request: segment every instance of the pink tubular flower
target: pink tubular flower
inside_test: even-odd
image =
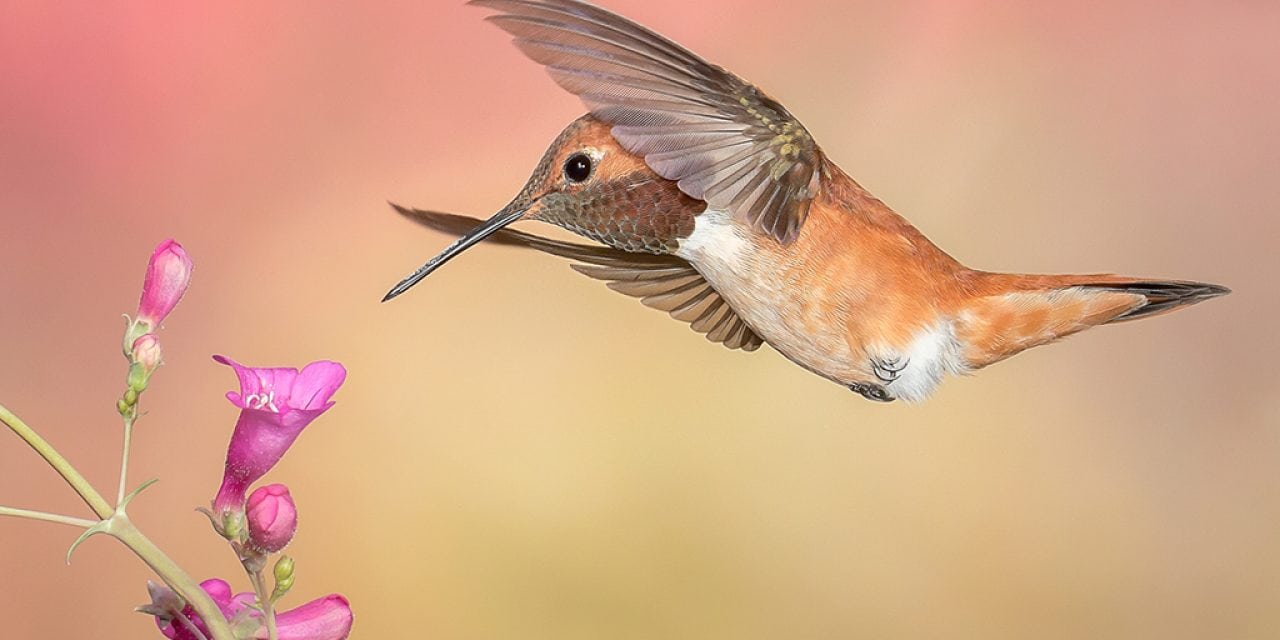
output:
[[[250,544],[262,551],[269,553],[279,552],[287,546],[296,533],[298,521],[296,507],[286,486],[282,484],[274,484],[258,488],[248,498],[246,512]]]
[[[345,380],[346,370],[340,363],[326,361],[314,362],[301,371],[285,368],[257,368],[245,367],[223,356],[214,356],[215,361],[231,366],[239,377],[240,392],[228,392],[227,397],[241,412],[229,445],[222,484],[214,500],[213,507],[216,522],[227,523],[229,516],[237,521],[243,516],[247,489],[269,471],[281,458],[307,425],[334,405],[330,399]]]
[[[225,617],[230,618],[238,608],[243,608],[242,604],[238,605],[234,600],[230,585],[225,581],[218,579],[211,579],[200,583],[201,587],[217,605]],[[199,640],[200,636],[195,633],[185,622],[177,618],[167,620],[157,617],[156,622],[163,635],[172,640]],[[191,623],[206,638],[211,637],[208,629],[203,621],[191,606],[187,605],[181,610],[181,616]]]
[[[336,594],[314,600],[289,611],[277,615],[277,628],[279,640],[344,640],[349,636],[353,623],[353,613],[346,598]],[[258,640],[265,640],[268,636],[264,625],[254,637]]]
[[[144,322],[153,330],[158,327],[180,301],[187,289],[190,282],[193,264],[182,246],[173,240],[167,240],[159,245],[152,254],[145,277],[137,314],[137,321]]]
[[[344,640],[349,636],[353,623],[353,613],[345,597],[335,594],[312,601],[289,611],[276,614],[278,640]],[[258,640],[265,640],[268,636],[266,625],[262,621],[262,613],[250,607],[255,603],[255,596],[251,593],[232,594],[229,584],[219,578],[202,582],[201,586],[217,604],[229,621],[257,621],[255,626],[250,622],[250,629],[257,628],[252,637]],[[157,618],[157,624],[163,635],[171,640],[197,640],[198,636],[179,619],[168,621]],[[189,605],[181,613],[208,638],[208,630],[204,623]]]

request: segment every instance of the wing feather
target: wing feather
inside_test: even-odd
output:
[[[810,204],[821,187],[821,153],[809,132],[782,106],[742,79],[706,61],[679,45],[623,17],[580,0],[471,0],[471,4],[499,11],[487,19],[512,35],[521,51],[547,68],[554,81],[581,98],[595,116],[613,125],[612,134],[625,149],[642,156],[656,173],[677,183],[685,194],[707,202],[711,208],[725,210],[785,244],[795,239],[808,215]]]
[[[730,348],[751,352],[759,349],[764,343],[689,262],[675,256],[627,252],[609,247],[585,245],[550,239],[510,229],[503,229],[490,236],[486,242],[534,249],[573,260],[573,269],[594,279],[604,281],[609,288],[629,296],[638,298],[647,306],[667,312],[675,319],[686,322],[709,339]],[[395,210],[423,226],[452,235],[460,235],[478,226],[483,221],[464,216],[405,208],[392,204]]]

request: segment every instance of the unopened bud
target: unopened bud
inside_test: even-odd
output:
[[[287,488],[282,483],[260,487],[249,496],[246,506],[246,516],[249,532],[249,544],[268,553],[278,552],[287,546],[292,539],[297,529],[297,514],[296,507]]]
[[[153,372],[161,364],[162,354],[158,340],[154,334],[146,334],[135,341],[132,348],[133,359],[136,363],[140,364],[149,372]]]
[[[284,555],[279,558],[273,569],[273,573],[275,581],[275,586],[272,595],[272,600],[278,600],[287,594],[291,589],[294,583],[294,575],[295,566],[294,561],[290,556]]]
[[[145,391],[151,376],[161,363],[161,351],[159,343],[154,334],[147,334],[138,338],[133,344],[131,350],[131,363],[127,378],[127,383],[129,390],[139,394]]]
[[[137,322],[146,323],[149,330],[158,329],[161,323],[176,306],[185,293],[190,282],[192,267],[192,262],[180,245],[171,239],[160,244],[153,253],[148,265],[137,315]]]

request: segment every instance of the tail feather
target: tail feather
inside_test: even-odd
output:
[[[1146,304],[1110,321],[1112,323],[1128,321],[1155,316],[1231,293],[1229,288],[1213,284],[1185,281],[1134,281],[1136,282],[1087,285],[1083,286],[1104,290],[1112,290],[1141,295],[1146,298]]]
[[[957,336],[970,367],[977,369],[1007,358],[1029,348],[1049,343],[1091,327],[1152,317],[1230,293],[1228,288],[1200,282],[1147,280],[1106,275],[1086,276],[1024,276],[1001,274],[984,274],[984,282],[964,304],[957,315]]]

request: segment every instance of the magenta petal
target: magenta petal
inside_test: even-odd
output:
[[[292,406],[312,410],[324,408],[332,396],[343,383],[347,373],[345,368],[339,363],[328,361],[320,361],[312,363],[303,369],[294,383],[290,396]]]
[[[239,608],[234,601],[230,585],[226,581],[219,579],[211,579],[203,582],[199,585],[217,605],[225,617],[230,618]],[[198,636],[185,625],[176,619],[168,623],[163,622],[157,618],[157,625],[165,636],[171,640],[198,640]],[[206,637],[211,637],[204,622],[189,604],[183,609],[182,614],[196,626]]]
[[[138,309],[138,319],[147,323],[154,330],[176,306],[186,292],[190,282],[193,264],[183,248],[175,240],[167,240],[159,245],[151,256],[145,277]]]
[[[210,579],[200,583],[200,586],[225,613],[229,613],[229,609],[232,601],[232,590],[230,584],[223,580],[219,579]]]
[[[240,392],[228,392],[227,397],[233,404],[240,408],[249,408],[248,399],[265,394],[274,393],[280,401],[276,406],[280,406],[288,399],[290,391],[298,374],[297,369],[287,368],[264,368],[246,367],[224,356],[216,355],[212,358],[217,362],[232,367],[239,380]],[[251,408],[261,408],[256,406]]]
[[[242,611],[253,607],[257,603],[256,595],[251,592],[243,592],[234,596],[230,601],[229,610],[227,617],[230,619]]]
[[[324,411],[290,411],[285,414],[275,414],[265,411],[245,409],[241,413],[230,441],[224,471],[223,484],[214,503],[215,513],[222,513],[227,509],[238,511],[243,509],[247,489],[275,466],[309,423]]]
[[[353,613],[346,598],[335,594],[309,602],[294,609],[277,615],[278,640],[344,640],[349,636],[353,623]],[[266,630],[261,628],[256,638],[263,639],[267,637]]]
[[[227,453],[223,482],[214,502],[214,510],[220,520],[227,513],[239,514],[243,512],[246,490],[274,467],[305,428],[332,405],[330,399],[345,380],[346,372],[340,363],[323,361],[310,364],[300,374],[296,369],[246,367],[224,356],[214,356],[215,361],[232,367],[240,382],[240,391],[227,394],[228,399],[241,410]]]

